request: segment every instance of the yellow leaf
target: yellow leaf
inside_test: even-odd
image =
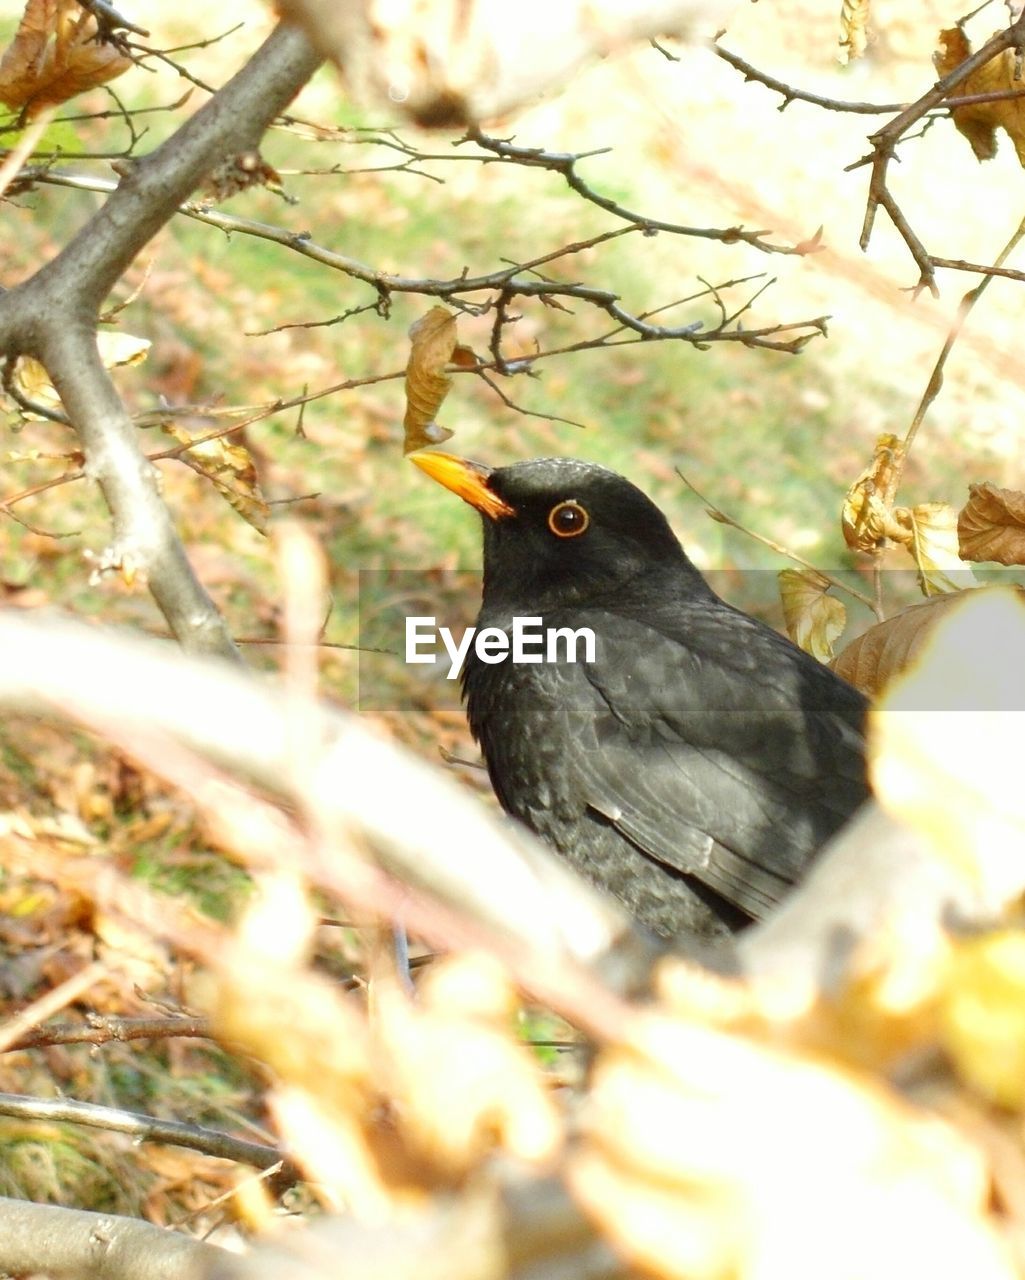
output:
[[[41,363],[31,356],[20,356],[15,365],[12,380],[13,386],[23,397],[51,410],[61,411],[62,404],[45,368]],[[149,340],[119,331],[102,330],[97,334],[97,349],[104,367],[109,369],[140,364],[146,359],[151,345]],[[23,411],[23,416],[30,420],[40,420],[41,416],[30,411]]]
[[[833,656],[835,642],[843,632],[846,622],[846,609],[840,600],[828,594],[830,583],[815,571],[786,569],[779,572],[780,592],[787,632],[795,644],[822,662],[828,662]]]
[[[896,467],[901,457],[902,449],[897,437],[891,434],[884,434],[878,438],[871,463],[852,484],[845,498],[841,514],[841,526],[847,546],[859,551],[873,551],[887,538],[906,543],[909,533],[894,521],[890,507]]]
[[[923,593],[928,596],[938,592],[957,591],[970,584],[974,579],[970,569],[960,557],[957,527],[957,512],[948,504],[934,502],[919,504],[911,508],[898,508],[893,512],[896,522],[908,531],[909,537],[903,540],[905,547],[914,559],[919,572],[919,580]],[[960,571],[963,581],[957,581],[947,576],[948,571]]]
[[[909,1105],[873,1079],[794,1051],[767,1047],[680,1019],[651,1014],[636,1017],[597,1063],[581,1141],[571,1156],[570,1180],[577,1197],[631,1261],[664,1280],[823,1280],[904,1280],[917,1274],[935,1280],[1010,1280],[1016,1271],[987,1215],[990,1184],[982,1155],[950,1126]]]
[[[842,0],[840,24],[841,28],[840,41],[840,61],[844,64],[863,56],[867,45],[867,24],[870,7],[870,0]]]
[[[952,114],[955,127],[969,142],[977,159],[981,161],[993,158],[997,149],[996,130],[1003,129],[1015,145],[1019,162],[1025,167],[1025,98],[1009,97],[1001,100],[954,108]],[[957,87],[954,95],[962,97],[1005,91],[1021,90],[1025,85],[1016,75],[1017,65],[1016,49],[1004,50],[978,68]],[[971,46],[961,30],[956,27],[940,31],[940,47],[934,55],[934,63],[941,78],[971,56]]]
[[[439,443],[451,437],[452,432],[438,425],[434,420],[451,386],[452,376],[444,372],[453,359],[457,343],[456,316],[441,306],[431,309],[410,328],[411,348],[406,370],[405,386],[407,406],[404,421],[404,452],[408,453],[431,444]]]

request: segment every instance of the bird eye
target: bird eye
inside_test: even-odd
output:
[[[571,499],[557,504],[548,515],[548,526],[552,533],[561,538],[570,538],[578,536],[586,531],[590,522],[590,518],[586,510],[579,504]]]

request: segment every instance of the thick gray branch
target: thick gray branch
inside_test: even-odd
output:
[[[143,576],[176,638],[188,652],[238,657],[227,626],[193,571],[160,490],[158,473],[139,447],[136,429],[98,355],[94,328],[76,321],[47,334],[43,357],[68,414],[76,426],[86,459],[86,474],[99,484],[113,517],[113,538],[97,564],[97,572],[115,571]]]
[[[99,484],[113,516],[114,540],[100,559],[99,569],[128,571],[144,577],[174,634],[186,650],[239,658],[222,618],[192,571],[159,489],[157,475],[144,458],[128,414],[96,351],[95,334],[100,305],[128,265],[212,168],[223,160],[254,149],[269,123],[284,109],[316,68],[319,59],[300,30],[281,24],[238,74],[160,148],[132,164],[109,199],[59,254],[24,283],[0,295],[0,354],[32,354],[45,364],[84,446],[87,474]]]
[[[214,1269],[223,1252],[215,1247],[139,1220],[0,1197],[0,1275],[44,1274],[49,1277],[100,1280],[198,1280]]]

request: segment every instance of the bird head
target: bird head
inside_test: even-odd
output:
[[[684,574],[693,590],[709,590],[685,554],[662,512],[643,492],[625,478],[599,465],[566,458],[542,458],[495,469],[441,452],[419,452],[410,457],[419,468],[481,512],[484,534],[484,607],[508,608],[515,612],[579,603],[622,590],[660,573]]]

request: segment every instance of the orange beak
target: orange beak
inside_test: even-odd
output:
[[[474,462],[441,452],[418,452],[410,455],[410,460],[429,476],[484,514],[493,519],[515,515],[515,510],[490,489],[487,482],[492,470]]]

